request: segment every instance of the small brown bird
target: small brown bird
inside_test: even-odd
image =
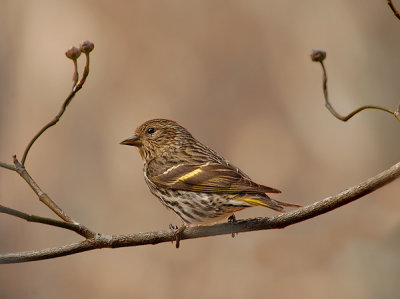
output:
[[[174,121],[163,119],[152,119],[137,127],[133,136],[120,143],[137,147],[144,162],[144,178],[151,192],[167,207],[173,211],[183,220],[184,224],[178,231],[182,232],[187,225],[210,224],[229,217],[235,212],[253,206],[260,206],[267,207],[280,212],[284,211],[284,207],[298,207],[298,205],[281,202],[270,198],[266,193],[281,193],[279,190],[256,183],[249,178],[246,174],[226,160],[220,155],[197,140],[184,128]],[[177,248],[179,239],[177,234]]]

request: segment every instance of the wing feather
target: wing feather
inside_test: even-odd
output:
[[[150,175],[149,178],[152,182],[161,186],[179,190],[214,193],[239,193],[244,192],[249,194],[254,193],[280,193],[281,191],[273,188],[258,184],[249,179],[243,172],[229,164],[221,164],[213,162],[209,162],[204,164],[199,165],[183,164],[175,165],[161,172],[163,173]]]

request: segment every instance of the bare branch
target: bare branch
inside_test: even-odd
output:
[[[74,47],[73,47],[65,53],[67,57],[73,60],[74,66],[74,73],[73,78],[74,84],[70,93],[65,100],[60,110],[56,116],[41,129],[39,131],[31,140],[24,151],[23,156],[21,162],[22,165],[25,165],[25,162],[30,149],[37,139],[49,128],[55,125],[60,119],[64,113],[67,107],[73,98],[76,94],[82,87],[85,82],[87,77],[89,73],[89,64],[90,62],[89,57],[89,53],[93,50],[94,46],[92,42],[86,41],[81,44],[80,50]],[[77,60],[81,52],[85,53],[86,59],[86,63],[84,71],[82,77],[82,79],[78,81],[79,77],[77,69]]]
[[[65,213],[61,208],[59,208],[57,204],[45,193],[41,190],[41,189],[29,174],[26,170],[24,166],[17,160],[16,156],[14,156],[14,162],[16,169],[16,170],[20,175],[28,184],[39,198],[42,203],[43,203],[62,219],[67,222],[76,224],[77,222],[73,220],[67,215]]]
[[[11,170],[16,171],[16,170],[15,166],[2,162],[0,162],[0,167],[1,167]]]
[[[0,213],[8,214],[25,220],[29,222],[40,223],[58,227],[67,229],[73,231],[86,238],[87,238],[87,232],[83,231],[81,226],[77,224],[61,221],[49,218],[33,215],[24,213],[20,211],[0,205]]]
[[[33,190],[41,201],[66,222],[28,214],[15,210],[0,205],[0,213],[6,213],[30,221],[65,228],[76,232],[86,238],[86,240],[68,245],[40,250],[0,255],[0,263],[15,263],[55,258],[85,251],[103,248],[113,248],[154,244],[176,240],[176,232],[172,230],[126,235],[108,235],[96,234],[72,219],[46,194],[39,187],[26,170],[24,166],[28,152],[36,140],[50,127],[57,123],[65,111],[74,96],[82,87],[89,73],[89,54],[93,48],[93,44],[87,41],[81,45],[80,50],[73,48],[65,53],[74,63],[73,87],[71,93],[64,102],[57,116],[41,129],[26,147],[21,164],[14,155],[14,166],[0,162],[0,166],[18,172]],[[282,228],[317,216],[326,213],[362,197],[391,182],[400,176],[400,162],[390,168],[358,185],[350,188],[336,195],[329,197],[297,210],[269,218],[258,218],[243,220],[238,220],[232,223],[217,224],[212,226],[200,226],[185,228],[180,235],[180,240],[251,231]],[[323,70],[323,88],[326,106],[333,115],[342,121],[346,121],[359,112],[366,109],[378,109],[394,115],[400,122],[400,107],[395,111],[376,106],[362,106],[346,116],[342,116],[335,111],[331,105],[328,98],[326,70],[323,61],[327,53],[320,51],[315,51],[312,56],[313,61],[320,62]],[[77,60],[81,52],[86,55],[86,65],[80,81],[77,66]]]
[[[84,237],[91,238],[96,234],[87,228],[81,225],[66,214],[47,194],[42,191],[38,185],[29,174],[23,165],[17,160],[16,156],[14,156],[14,162],[16,170],[20,175],[28,184],[39,198],[39,200],[52,210],[53,212],[66,222],[71,223],[77,226],[79,226],[81,231]]]
[[[73,47],[66,52],[66,56],[73,61],[74,65],[73,82],[72,90],[63,104],[59,112],[54,119],[44,126],[33,138],[26,148],[22,160],[21,164],[14,154],[14,166],[1,162],[0,161],[0,166],[7,169],[15,171],[26,181],[39,198],[39,199],[65,222],[54,220],[52,219],[28,214],[2,206],[0,206],[0,212],[12,215],[26,220],[32,222],[36,222],[61,227],[74,231],[86,238],[93,238],[96,234],[70,217],[45,193],[41,189],[29,174],[24,165],[28,152],[36,140],[50,127],[56,124],[64,113],[67,107],[77,92],[81,89],[89,74],[89,55],[94,47],[93,43],[86,41],[81,44],[80,49]],[[86,57],[86,65],[82,75],[82,79],[80,81],[79,78],[77,60],[82,53],[84,53]]]
[[[316,62],[320,62],[323,72],[323,90],[325,101],[325,106],[336,118],[345,122],[361,111],[368,109],[375,109],[383,111],[391,114],[395,116],[398,121],[400,121],[400,104],[395,111],[393,111],[383,107],[371,105],[367,105],[360,107],[352,112],[345,116],[340,115],[333,107],[329,102],[328,93],[327,83],[328,79],[327,78],[327,74],[325,66],[323,62],[326,56],[326,52],[318,50],[314,50],[311,55],[312,60]]]
[[[290,212],[269,218],[258,218],[243,220],[238,220],[234,223],[224,223],[211,226],[199,226],[186,228],[181,236],[181,240],[252,231],[283,228],[331,211],[366,195],[391,182],[400,176],[400,162],[388,169],[373,177],[338,194]],[[0,255],[0,263],[16,263],[49,259],[64,256],[95,249],[106,248],[126,247],[161,243],[175,240],[175,233],[170,230],[168,231],[159,231],[126,235],[116,235],[110,236],[97,234],[93,239],[89,239],[68,245],[40,250]]]
[[[387,1],[389,6],[396,17],[400,20],[400,14],[394,6],[395,5],[393,5],[391,0],[389,0]]]

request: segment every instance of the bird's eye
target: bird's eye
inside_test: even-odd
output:
[[[155,129],[153,128],[148,128],[147,133],[149,134],[153,134],[155,131]]]

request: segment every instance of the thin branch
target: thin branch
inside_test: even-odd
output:
[[[72,58],[74,66],[73,81],[72,89],[71,90],[75,89],[74,88],[77,84],[79,80],[79,76],[78,67],[77,58],[75,59]]]
[[[73,47],[66,52],[66,56],[73,61],[74,66],[73,81],[73,85],[72,90],[64,102],[59,112],[54,119],[44,126],[32,139],[25,149],[21,163],[18,160],[14,154],[13,158],[14,166],[1,162],[0,161],[0,166],[17,172],[28,184],[43,203],[48,207],[65,222],[55,220],[38,216],[26,214],[25,213],[1,206],[0,212],[9,214],[21,218],[25,219],[31,222],[36,222],[61,227],[72,230],[85,237],[86,238],[93,238],[96,234],[70,217],[45,193],[41,189],[29,174],[24,165],[25,162],[30,149],[36,140],[50,127],[56,124],[64,113],[67,107],[77,92],[81,89],[89,74],[89,55],[94,47],[93,43],[86,41],[80,45],[80,49]],[[82,53],[84,53],[86,57],[86,65],[83,72],[81,81],[79,78],[78,67],[77,60]]]
[[[323,90],[325,101],[325,106],[336,118],[345,122],[361,111],[368,109],[374,109],[383,111],[391,114],[395,116],[398,121],[400,121],[400,104],[395,111],[379,106],[369,105],[362,106],[345,116],[340,115],[333,107],[329,101],[327,83],[328,79],[327,78],[327,74],[325,66],[323,62],[326,57],[326,52],[318,50],[314,50],[311,55],[312,60],[321,64],[323,72]]]
[[[16,170],[15,166],[2,162],[0,162],[0,167],[1,167],[11,170],[16,171]]]
[[[73,98],[76,94],[82,87],[85,82],[87,77],[89,73],[89,64],[90,62],[89,57],[89,53],[93,50],[94,46],[92,42],[86,41],[81,44],[80,49],[73,47],[65,53],[67,57],[73,60],[74,65],[74,69],[73,80],[74,84],[70,93],[65,100],[60,110],[54,118],[43,127],[39,131],[31,140],[25,149],[21,162],[22,165],[24,165],[28,154],[32,146],[39,137],[49,128],[55,125],[60,119],[64,113],[67,107]],[[86,63],[84,71],[82,77],[82,79],[78,81],[79,77],[77,66],[77,60],[81,52],[85,53],[86,59]]]
[[[396,17],[400,20],[400,14],[394,6],[395,5],[393,5],[391,0],[389,0],[387,1],[389,6]]]
[[[81,44],[81,51],[85,53],[87,61],[81,81],[78,74],[76,60],[79,54],[70,53],[72,57],[67,56],[74,60],[74,86],[70,95],[65,101],[55,122],[47,124],[31,141],[26,149],[21,164],[14,155],[14,166],[0,162],[0,166],[17,171],[31,187],[40,199],[44,203],[66,222],[59,221],[43,217],[26,214],[0,205],[0,212],[8,214],[31,221],[67,228],[75,231],[86,237],[85,241],[59,247],[41,250],[0,255],[0,263],[16,263],[54,258],[90,250],[102,248],[112,248],[153,244],[172,241],[176,239],[175,231],[160,231],[127,235],[116,235],[112,236],[97,234],[78,224],[68,216],[44,193],[30,176],[23,166],[30,148],[40,135],[51,126],[57,123],[75,94],[83,85],[89,72],[89,53],[93,48],[93,44]],[[338,194],[297,210],[270,218],[258,218],[243,220],[238,220],[233,223],[227,223],[210,226],[187,227],[181,234],[180,240],[252,231],[283,228],[331,211],[364,196],[389,183],[400,176],[400,162],[387,170],[365,181]],[[346,116],[342,116],[335,111],[328,100],[327,79],[325,67],[323,63],[326,53],[317,51],[312,54],[312,59],[321,63],[324,75],[323,80],[323,89],[327,108],[336,117],[341,120],[346,121],[359,112],[366,109],[378,109],[392,114],[400,121],[400,107],[394,112],[385,108],[374,106],[362,106]]]
[[[83,231],[81,226],[77,224],[61,221],[49,218],[34,215],[28,214],[25,213],[17,210],[0,205],[0,213],[8,214],[25,220],[29,222],[40,223],[58,227],[66,229],[73,231],[86,238],[87,238],[87,232]]]
[[[77,224],[77,222],[75,221],[67,215],[66,214],[48,195],[41,190],[41,189],[29,174],[23,165],[17,160],[16,156],[14,156],[14,162],[16,169],[16,170],[20,175],[28,184],[39,198],[42,203],[43,203],[62,219],[67,222]]]
[[[262,230],[283,228],[317,216],[326,213],[358,199],[378,189],[400,177],[400,162],[388,169],[373,177],[338,194],[290,212],[269,218],[258,218],[243,220],[238,220],[234,223],[224,223],[211,226],[199,226],[186,228],[181,237],[181,240],[198,238],[243,232]],[[0,263],[17,263],[49,259],[101,248],[108,248],[127,247],[161,243],[175,240],[175,235],[173,231],[159,231],[126,235],[113,235],[113,236],[97,234],[93,239],[88,239],[84,241],[58,247],[40,250],[0,255]]]
[[[21,177],[25,180],[35,193],[38,196],[39,200],[52,210],[53,212],[66,222],[79,226],[83,234],[87,238],[92,238],[95,234],[95,233],[71,218],[45,193],[41,189],[38,185],[29,174],[25,168],[18,160],[14,155],[14,163],[16,170]]]

